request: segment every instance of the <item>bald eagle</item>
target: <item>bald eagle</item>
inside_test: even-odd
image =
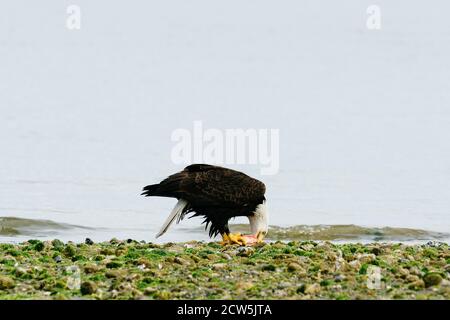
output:
[[[144,187],[142,195],[151,196],[169,197],[178,199],[177,203],[157,234],[157,238],[164,234],[174,221],[178,223],[189,213],[193,213],[192,217],[199,216],[204,217],[205,230],[209,227],[209,236],[214,237],[220,234],[223,239],[222,244],[238,244],[243,245],[261,242],[268,232],[267,215],[264,183],[238,171],[218,166],[203,164],[194,164],[186,167],[183,171],[174,174],[159,183]],[[231,234],[228,224],[230,218],[244,216],[248,217],[252,235]]]

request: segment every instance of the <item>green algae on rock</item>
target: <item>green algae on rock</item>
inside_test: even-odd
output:
[[[223,247],[214,242],[169,243],[162,245],[125,240],[114,239],[108,242],[64,243],[58,240],[46,241],[31,240],[21,244],[0,244],[0,299],[115,299],[338,299],[450,299],[450,256],[449,245],[442,243],[431,243],[427,245],[414,245],[377,243],[365,244],[337,244],[328,242],[298,241],[266,243],[250,247],[229,246]]]

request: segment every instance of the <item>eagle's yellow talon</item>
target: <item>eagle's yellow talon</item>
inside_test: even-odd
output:
[[[223,234],[222,235],[222,241],[219,243],[223,246],[230,244],[230,240],[229,236],[225,233]]]
[[[221,245],[231,245],[235,244],[242,245],[246,245],[247,243],[246,239],[239,233],[234,234],[230,233],[231,234],[225,234],[225,232],[222,236],[223,238],[223,242],[222,240]]]

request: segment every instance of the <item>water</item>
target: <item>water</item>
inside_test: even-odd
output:
[[[424,230],[404,228],[393,228],[389,227],[379,228],[362,227],[353,225],[297,225],[288,227],[270,226],[266,241],[280,241],[311,240],[341,242],[371,242],[375,241],[388,242],[420,243],[432,241],[445,242],[449,240],[450,234]],[[58,223],[48,220],[38,220],[10,217],[0,217],[0,241],[16,243],[33,238],[48,239],[61,238],[79,242],[84,241],[86,237],[94,237],[102,239],[109,239],[108,236],[114,237],[120,234],[125,239],[129,230],[104,228],[91,228],[63,223]],[[206,241],[211,241],[204,236],[204,227],[181,227],[181,234],[176,237],[176,241],[188,241],[194,239]],[[232,232],[240,232],[247,235],[250,231],[248,224],[232,224]],[[132,233],[136,236],[144,230],[134,229]],[[144,233],[142,239],[147,238]]]
[[[382,11],[382,30],[372,31],[366,29],[366,6],[355,0],[344,4],[288,1],[275,7],[272,1],[212,3],[208,1],[142,4],[126,7],[104,1],[82,4],[82,30],[69,32],[64,26],[65,8],[51,3],[28,4],[25,11],[18,2],[2,3],[0,36],[0,216],[54,222],[53,227],[20,228],[17,234],[0,233],[0,241],[19,241],[27,237],[58,238],[65,240],[132,238],[155,241],[154,236],[175,203],[172,199],[147,199],[139,196],[142,187],[160,180],[183,167],[171,163],[171,132],[178,128],[191,129],[195,120],[202,120],[205,128],[280,128],[280,172],[273,176],[260,176],[258,166],[232,166],[266,182],[271,225],[283,227],[326,225],[352,225],[369,228],[409,228],[448,234],[450,230],[450,59],[450,26],[446,14],[450,6],[445,0],[434,6],[412,1],[378,1]],[[202,221],[194,218],[172,228],[160,241],[207,240],[207,234],[197,227]],[[391,240],[409,241],[399,235]],[[245,219],[236,219],[235,223],[246,223]]]

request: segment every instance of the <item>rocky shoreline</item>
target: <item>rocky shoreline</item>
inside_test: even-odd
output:
[[[21,244],[0,244],[0,299],[318,299],[450,299],[450,252],[448,244],[436,242],[420,245],[376,243],[368,244],[338,244],[327,242],[299,241],[266,243],[250,247],[229,246],[223,247],[216,242],[198,242],[157,244],[113,239],[108,242],[94,243],[87,238],[85,244],[65,243],[58,240],[48,241],[30,240]]]

